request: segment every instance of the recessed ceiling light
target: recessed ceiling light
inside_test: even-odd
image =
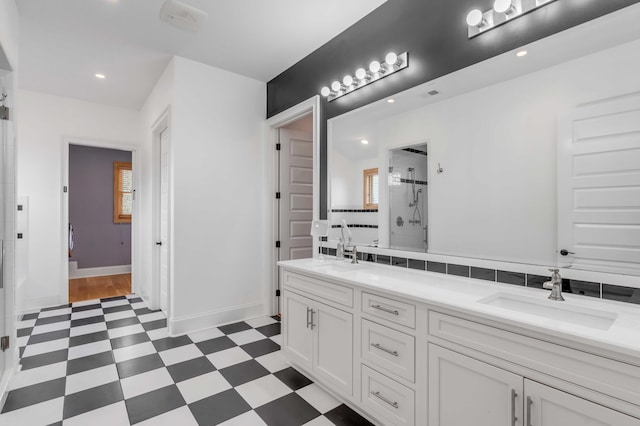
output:
[[[518,51],[516,54],[517,57],[523,57],[527,55],[528,53],[528,51],[526,50],[520,50],[522,51]]]
[[[365,139],[363,139],[362,138],[361,143],[365,145],[369,144],[369,141]]]
[[[389,103],[393,103],[396,101],[393,99],[388,99],[387,102]]]
[[[104,79],[107,77],[103,74],[97,73],[95,75],[96,78],[100,79]]]

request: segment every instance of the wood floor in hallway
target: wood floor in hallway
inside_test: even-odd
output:
[[[124,274],[72,279],[69,280],[69,301],[70,303],[88,300],[98,299],[131,294],[131,273]]]

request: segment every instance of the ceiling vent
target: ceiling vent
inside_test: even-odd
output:
[[[160,19],[165,22],[177,28],[193,32],[199,31],[208,17],[207,13],[181,2],[173,0],[167,0],[162,6],[160,13]]]

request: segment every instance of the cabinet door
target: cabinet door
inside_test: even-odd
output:
[[[311,310],[313,303],[311,300],[290,292],[284,291],[283,320],[283,348],[288,354],[292,360],[309,369],[312,369],[313,343],[313,331],[310,325]]]
[[[640,419],[634,418],[608,408],[547,386],[525,379],[525,401],[527,420],[526,426],[636,426],[640,425]]]
[[[353,387],[353,315],[320,303],[315,303],[313,318],[315,331],[314,358],[314,373],[328,385],[336,387],[352,396]]]
[[[428,349],[429,367],[429,402],[429,426],[459,426],[463,425],[486,426],[523,426],[523,378],[520,376],[449,350],[430,344]]]

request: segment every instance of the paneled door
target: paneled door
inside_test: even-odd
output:
[[[440,426],[459,426],[463,425],[486,426],[521,426],[525,424],[523,420],[523,377],[449,350],[430,344],[428,349],[429,367],[429,401],[429,425]]]
[[[626,274],[640,274],[640,95],[634,94],[580,107],[571,115],[559,122],[558,159],[558,260],[560,266],[571,264],[575,268]]]
[[[312,257],[313,240],[310,234],[311,224],[313,217],[313,146],[311,133],[286,129],[279,129],[280,152],[279,183],[280,200],[279,205],[279,229],[280,251],[279,260],[289,260]]]

